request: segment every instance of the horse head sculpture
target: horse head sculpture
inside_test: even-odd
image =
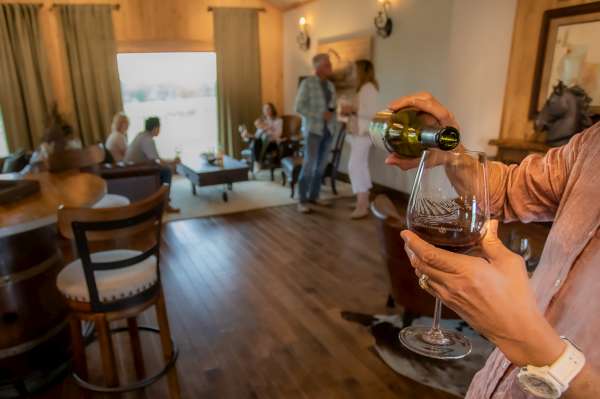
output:
[[[554,87],[550,96],[542,109],[538,114],[535,120],[535,127],[537,131],[547,131],[547,144],[554,146],[558,146],[566,143],[572,135],[592,125],[592,121],[591,114],[589,110],[591,99],[581,87],[577,86],[568,87],[560,80]]]

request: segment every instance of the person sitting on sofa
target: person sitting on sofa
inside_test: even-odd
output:
[[[240,133],[245,142],[253,139],[251,146],[255,172],[260,169],[260,163],[264,161],[266,154],[277,149],[277,145],[281,139],[283,128],[283,120],[278,115],[276,108],[273,103],[268,102],[263,105],[262,114],[254,123],[256,130],[254,135],[250,133],[242,125]]]
[[[145,120],[145,130],[139,133],[127,148],[124,160],[127,163],[132,163],[136,164],[152,162],[157,162],[161,164],[160,175],[160,180],[161,184],[166,184],[171,185],[172,177],[172,165],[179,163],[179,159],[170,160],[164,159],[159,156],[154,138],[158,136],[160,132],[160,119],[157,117],[150,117]],[[166,212],[174,213],[179,212],[179,209],[172,207],[169,202],[166,208]]]
[[[113,118],[111,132],[106,140],[105,147],[111,154],[114,162],[120,162],[124,160],[126,153],[128,144],[127,131],[129,127],[129,119],[124,112],[118,112]]]
[[[46,170],[48,166],[47,164],[48,158],[51,154],[63,152],[69,150],[82,148],[82,144],[80,140],[74,137],[73,128],[63,117],[59,112],[57,106],[54,105],[47,119],[40,146],[33,152],[29,163],[30,167],[39,170]]]

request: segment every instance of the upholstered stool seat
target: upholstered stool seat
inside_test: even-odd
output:
[[[105,208],[109,208],[126,206],[130,205],[130,200],[126,197],[121,195],[115,194],[105,194],[103,198],[93,205],[92,208],[96,209]]]
[[[295,186],[298,180],[303,163],[303,157],[299,156],[290,156],[282,159],[281,163],[283,184],[285,185],[288,180],[290,181],[291,191],[291,197],[294,198]]]
[[[151,256],[134,265],[118,269],[94,271],[100,302],[109,302],[134,296],[153,286],[157,281],[157,264],[155,256]],[[56,284],[59,290],[67,299],[79,302],[90,302],[90,297],[81,260],[77,259],[66,266],[58,275]],[[143,252],[131,250],[111,250],[91,254],[91,262],[113,262],[134,257]]]

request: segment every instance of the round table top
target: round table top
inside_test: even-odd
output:
[[[102,198],[106,192],[106,183],[102,178],[96,175],[74,171],[69,171],[61,173],[40,172],[27,175],[23,178],[37,180],[40,184],[40,191],[15,203],[0,205],[0,238],[55,223],[57,219],[57,208],[61,205],[76,207],[89,207]]]

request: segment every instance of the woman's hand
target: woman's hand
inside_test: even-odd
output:
[[[254,124],[257,129],[264,129],[266,126],[266,124],[263,118],[261,117],[260,117],[255,120]]]
[[[494,343],[512,363],[520,366],[529,365],[543,366],[552,364],[561,354],[564,349],[564,344],[558,335],[552,328],[538,309],[528,278],[523,259],[506,248],[497,236],[497,221],[491,221],[488,226],[487,233],[481,243],[484,258],[458,254],[439,249],[429,244],[410,231],[403,231],[401,235],[405,242],[405,249],[418,276],[423,273],[429,276],[430,293],[438,297],[449,307],[459,314],[464,320]]]
[[[455,119],[453,114],[428,92],[421,92],[402,97],[391,102],[388,106],[390,110],[395,111],[409,107],[415,108],[430,114],[436,119],[438,123],[444,126],[452,126],[459,129],[458,123]],[[386,164],[396,166],[404,170],[412,169],[417,167],[419,163],[419,158],[407,158],[401,157],[395,154],[390,154],[386,159]]]

